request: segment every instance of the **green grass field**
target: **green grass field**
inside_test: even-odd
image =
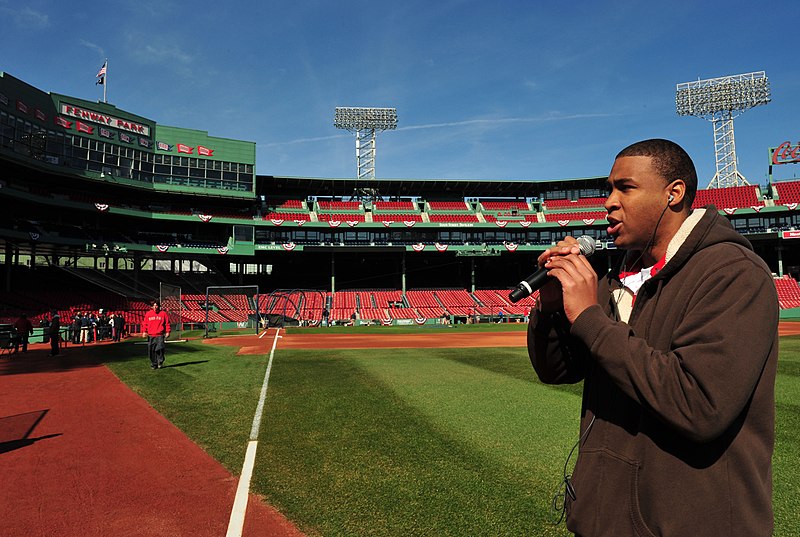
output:
[[[273,362],[252,487],[309,535],[437,535],[570,535],[563,527],[549,524],[548,511],[567,453],[576,440],[581,386],[548,387],[537,381],[524,348],[458,349],[280,350],[280,343]],[[268,356],[235,356],[235,349],[192,342],[169,344],[166,370],[150,371],[142,346],[119,345],[107,363],[119,377],[231,471],[239,474]],[[777,443],[774,460],[776,536],[800,536],[800,337],[783,338],[777,388]],[[407,330],[480,330],[480,326],[403,328]],[[489,330],[520,329],[514,326],[493,325]],[[360,330],[388,330],[381,327],[351,327]]]

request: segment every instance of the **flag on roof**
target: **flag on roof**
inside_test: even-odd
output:
[[[96,76],[99,80],[96,82],[96,86],[98,84],[103,85],[107,71],[107,60],[106,60],[103,65],[98,72]]]

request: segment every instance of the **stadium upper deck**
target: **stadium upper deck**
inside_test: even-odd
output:
[[[7,267],[27,258],[29,263],[68,264],[93,268],[177,266],[195,262],[239,280],[270,277],[269,286],[331,288],[334,275],[348,286],[405,287],[405,277],[420,274],[413,285],[502,288],[527,275],[537,253],[565,234],[589,234],[602,245],[594,263],[608,265],[614,249],[606,240],[603,200],[606,177],[544,181],[512,180],[382,179],[371,180],[282,177],[255,174],[255,143],[211,137],[202,131],[169,127],[109,105],[41,91],[9,75],[0,72],[0,196],[5,210],[0,215],[1,253]],[[787,183],[700,192],[697,203],[713,203],[749,238],[776,273],[800,272],[800,255],[790,239],[800,236],[799,189]]]

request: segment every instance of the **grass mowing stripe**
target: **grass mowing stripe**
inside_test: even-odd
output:
[[[566,423],[576,434],[581,401],[579,397],[567,397],[531,380],[535,375],[529,364],[525,350],[517,350],[516,369],[527,369],[529,379],[525,381],[466,365],[449,359],[455,357],[491,355],[494,362],[495,349],[429,349],[427,358],[421,359],[418,351],[396,352],[383,358],[377,350],[366,356],[360,355],[356,362],[393,389],[402,400],[424,414],[430,422],[445,434],[467,444],[473,449],[495,458],[505,464],[531,464],[536,472],[552,473],[556,483],[561,463],[569,448],[569,441],[562,445],[563,455],[556,449],[563,438]]]
[[[281,364],[273,374],[267,403],[270,419],[259,451],[257,468],[264,468],[266,476],[254,476],[253,486],[294,520],[303,521],[302,528],[328,536],[345,535],[565,535],[564,529],[550,526],[546,523],[547,503],[555,483],[537,470],[535,457],[508,454],[500,459],[486,446],[477,449],[475,443],[445,427],[386,383],[393,374],[376,376],[374,370],[363,368],[363,361],[378,351],[279,351],[276,358]],[[442,365],[473,375],[476,370],[447,360],[435,360],[435,369]],[[501,381],[503,390],[510,381],[500,375],[487,375],[485,388],[491,392],[493,382]],[[377,359],[385,364],[400,358],[396,355]],[[461,378],[453,378],[453,384],[464,385]],[[498,439],[487,439],[487,444],[497,443]],[[449,407],[457,413],[459,405]]]

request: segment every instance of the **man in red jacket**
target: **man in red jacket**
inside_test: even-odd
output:
[[[22,346],[22,352],[26,354],[29,340],[29,336],[33,334],[33,328],[32,324],[24,312],[15,323],[14,327],[16,331],[15,347],[13,352],[17,354],[20,343]]]
[[[143,334],[148,337],[148,352],[151,365],[151,369],[159,369],[163,367],[165,356],[165,340],[170,336],[170,327],[168,314],[160,309],[160,304],[157,300],[152,303],[152,311],[145,315],[142,326]]]

